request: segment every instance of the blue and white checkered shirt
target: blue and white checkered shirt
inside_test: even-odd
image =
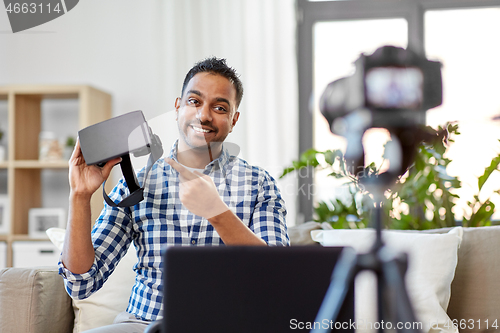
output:
[[[126,311],[144,320],[156,320],[161,315],[163,299],[161,291],[162,277],[162,253],[166,246],[178,245],[189,246],[224,245],[213,227],[207,220],[188,211],[182,204],[179,198],[179,183],[178,172],[161,158],[154,165],[145,183],[144,200],[135,206],[126,208],[116,208],[106,205],[91,231],[95,252],[94,264],[88,272],[83,274],[73,274],[59,262],[59,272],[64,277],[67,291],[70,296],[77,299],[83,299],[100,289],[126,252],[132,241],[137,251],[138,262],[134,267],[136,279]],[[289,246],[289,239],[285,222],[286,211],[283,200],[273,178],[263,169],[250,165],[245,161],[230,154],[224,149],[219,158],[206,166],[204,173],[210,175],[218,189],[221,197],[231,210],[258,236],[271,245]],[[109,195],[112,200],[118,202],[129,193],[123,178]],[[177,142],[170,151],[170,157],[176,160],[177,152]],[[138,173],[138,179],[142,185],[144,179],[144,169]]]

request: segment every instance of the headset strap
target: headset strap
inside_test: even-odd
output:
[[[144,178],[144,182],[142,187],[140,186],[132,166],[129,153],[121,156],[122,160],[120,164],[121,169],[130,192],[130,194],[118,203],[116,203],[110,199],[105,190],[105,185],[106,181],[104,181],[102,185],[103,191],[103,196],[107,204],[113,207],[127,207],[136,205],[144,199],[144,184],[153,165],[163,154],[163,150],[161,142],[157,135],[152,135],[152,144],[147,148],[150,150],[150,154],[145,171]]]

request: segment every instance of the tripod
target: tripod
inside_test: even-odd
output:
[[[382,205],[384,189],[393,178],[383,173],[380,178],[369,180],[367,185],[372,188],[371,192],[374,196],[376,204],[372,211],[373,215],[372,221],[376,234],[375,242],[369,252],[357,255],[353,249],[345,248],[332,274],[332,280],[314,322],[324,323],[324,320],[331,320],[329,325],[319,325],[322,327],[312,329],[310,333],[325,333],[331,331],[343,305],[350,286],[359,272],[365,270],[373,271],[377,278],[378,331],[393,330],[400,332],[420,332],[420,330],[413,327],[415,325],[403,325],[407,323],[415,323],[416,319],[405,286],[404,277],[407,267],[407,255],[394,253],[384,243],[382,237],[382,220],[384,215]]]

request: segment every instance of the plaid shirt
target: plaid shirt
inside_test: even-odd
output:
[[[145,183],[144,200],[132,207],[116,208],[106,205],[91,231],[95,252],[94,264],[88,272],[83,274],[73,274],[59,262],[59,272],[64,277],[67,291],[70,296],[77,299],[84,299],[99,289],[113,271],[118,262],[125,254],[132,241],[135,245],[138,261],[134,268],[136,275],[136,281],[133,287],[127,311],[144,320],[156,320],[161,314],[163,306],[163,299],[161,291],[162,279],[162,254],[166,246],[180,245],[189,246],[224,245],[213,227],[207,220],[188,211],[182,204],[179,198],[179,183],[178,172],[160,158],[154,165]],[[206,166],[204,173],[211,176],[218,189],[220,196],[232,211],[258,236],[271,245],[289,246],[289,239],[285,222],[286,211],[283,200],[273,178],[263,169],[253,166],[223,150],[219,158]],[[109,195],[112,200],[118,202],[129,193],[123,178]],[[170,153],[170,157],[176,160],[177,150],[176,142]],[[144,169],[138,173],[138,179],[142,184],[144,180]]]

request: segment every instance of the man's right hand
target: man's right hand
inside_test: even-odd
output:
[[[80,146],[79,140],[78,138],[75,147],[69,162],[69,182],[72,194],[75,194],[81,196],[86,196],[90,197],[109,176],[112,168],[121,161],[121,158],[116,158],[109,161],[101,168],[97,166],[93,165],[90,166],[86,164]]]
[[[61,259],[65,267],[75,274],[81,274],[88,271],[91,267],[94,261],[95,254],[91,238],[91,228],[92,226],[90,200],[91,196],[108,177],[113,166],[121,161],[121,157],[109,161],[101,168],[95,165],[89,166],[85,162],[78,138],[76,144],[69,162],[69,181],[71,190],[69,204],[68,224]]]

